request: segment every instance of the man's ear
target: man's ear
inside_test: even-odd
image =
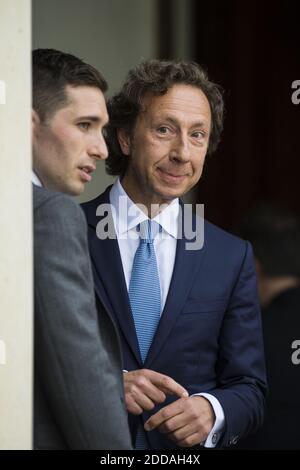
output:
[[[124,155],[129,156],[131,152],[131,148],[130,137],[126,131],[124,130],[126,129],[118,129],[117,133],[117,137],[119,142],[119,144]]]
[[[35,133],[40,123],[40,119],[37,113],[33,108],[32,110],[32,130],[33,134]]]

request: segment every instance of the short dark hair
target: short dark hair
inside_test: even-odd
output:
[[[300,217],[285,207],[277,205],[264,203],[254,209],[244,218],[239,227],[238,234],[243,238],[247,239],[252,243],[255,256],[261,264],[264,274],[270,277],[287,276],[291,276],[300,277]]]
[[[67,97],[65,91],[66,85],[76,86],[85,85],[97,87],[104,93],[107,89],[107,83],[103,77],[97,69],[78,58],[73,55],[52,49],[35,49],[32,54],[32,84],[33,108],[37,113],[42,121],[50,117],[59,109],[67,104]]]
[[[221,87],[209,81],[208,77],[205,71],[196,62],[168,61],[163,61],[152,59],[143,62],[135,68],[130,71],[120,92],[113,97],[108,102],[108,109],[110,120],[107,130],[107,143],[109,151],[109,156],[106,162],[106,168],[108,173],[112,175],[124,175],[127,168],[129,159],[125,158],[118,141],[117,132],[120,129],[124,129],[131,137],[142,106],[142,101],[146,94],[163,95],[175,84],[184,84],[198,87],[206,96],[210,105],[212,118],[212,125],[208,149],[209,154],[213,153],[216,149],[218,145],[223,127],[223,120],[224,106]]]

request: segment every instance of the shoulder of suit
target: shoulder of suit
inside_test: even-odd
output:
[[[60,213],[66,214],[66,211],[75,213],[82,214],[82,210],[81,210],[79,205],[69,196],[60,192],[50,190],[40,187],[33,185],[33,206],[35,214],[41,210],[54,210],[58,217]]]
[[[224,248],[224,245],[230,248],[240,249],[244,251],[246,245],[246,241],[233,234],[230,233],[221,228],[206,220],[205,221],[205,237],[214,242],[215,245],[220,243]]]

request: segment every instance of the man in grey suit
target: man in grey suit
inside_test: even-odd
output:
[[[107,87],[106,82],[97,70],[72,55],[49,49],[41,49],[33,52],[33,113],[32,118],[33,156],[34,247],[35,305],[34,444],[35,449],[130,449],[131,445],[123,394],[121,356],[118,337],[112,320],[98,298],[97,314],[86,234],[87,230],[85,219],[81,209],[72,199],[62,193],[77,195],[81,193],[96,167],[96,162],[107,158],[107,149],[102,133],[108,119],[104,95]]]

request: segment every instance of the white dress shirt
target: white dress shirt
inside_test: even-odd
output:
[[[149,218],[146,215],[127,195],[118,179],[113,186],[110,193],[110,203],[116,209],[113,212],[113,217],[123,268],[127,289],[129,290],[132,269],[135,253],[139,245],[139,238],[136,230],[138,225]],[[153,220],[159,223],[163,230],[157,233],[154,239],[154,247],[156,255],[161,292],[161,314],[165,305],[173,271],[176,253],[177,235],[177,222],[179,214],[179,202],[176,198],[168,206],[165,210],[156,216]],[[123,211],[119,203],[121,196],[127,203],[127,210]]]
[[[43,187],[42,186],[42,184],[39,178],[36,173],[32,170],[31,175],[31,179],[32,183],[36,185],[37,186]]]
[[[128,291],[130,282],[131,274],[135,253],[139,245],[139,237],[137,234],[137,226],[143,221],[148,219],[147,215],[129,198],[118,178],[110,191],[110,202],[113,207],[112,214],[119,247],[126,284]],[[152,219],[160,224],[161,229],[154,238],[154,247],[156,255],[161,292],[161,314],[164,308],[170,285],[174,267],[176,251],[178,229],[179,207],[179,201],[177,197],[162,211]],[[225,416],[221,405],[217,399],[208,393],[200,393],[194,395],[200,395],[206,398],[210,403],[213,408],[215,415],[215,422],[213,427],[204,444],[205,447],[215,447],[225,426]]]

